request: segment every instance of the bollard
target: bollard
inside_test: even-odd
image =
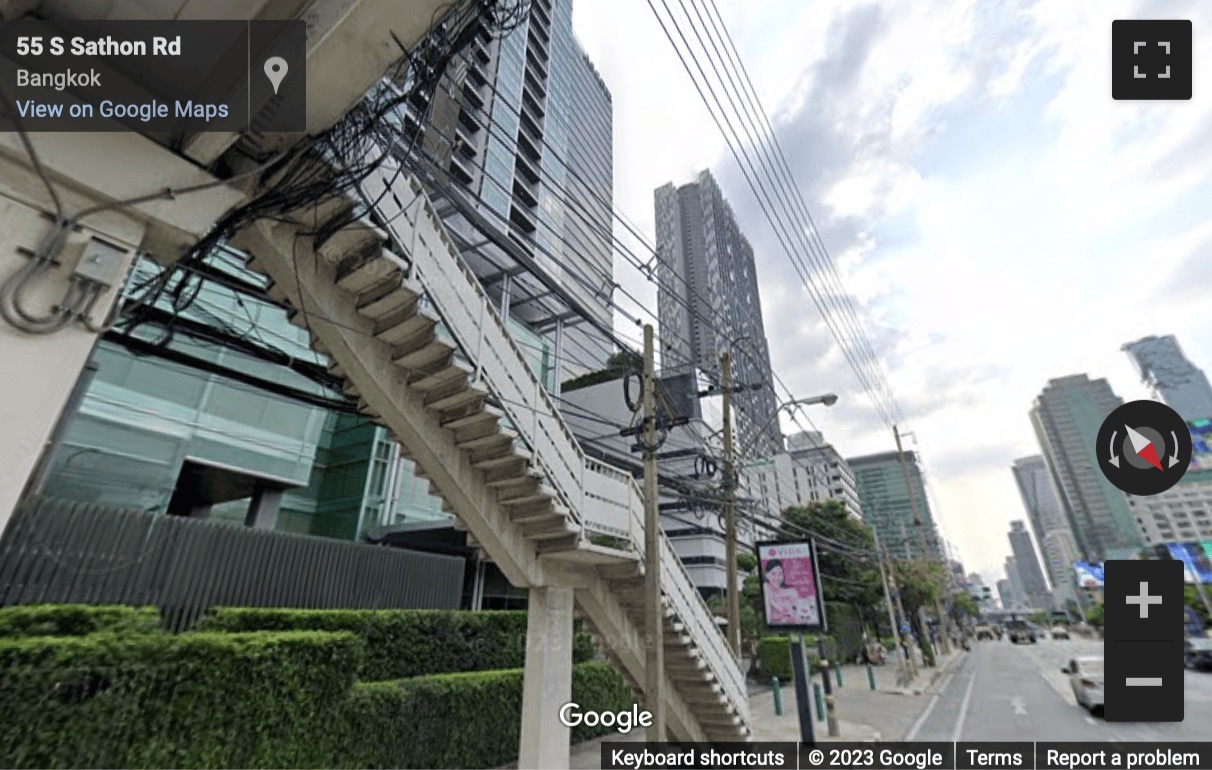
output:
[[[876,685],[872,666],[869,663],[866,667],[867,676],[869,684],[871,690],[876,690]]]
[[[826,717],[825,712],[825,706],[822,694],[821,686],[817,683],[813,683],[813,689],[816,706],[817,721],[824,721]]]
[[[837,683],[837,686],[840,690],[843,686],[842,667],[840,662],[836,662],[833,667],[835,671]]]
[[[783,716],[783,710],[780,685],[778,677],[772,677],[772,682],[771,682],[773,697],[774,708],[776,716]]]
[[[840,735],[840,727],[836,713],[836,704],[835,697],[831,694],[825,694],[828,734],[831,736],[836,737]]]

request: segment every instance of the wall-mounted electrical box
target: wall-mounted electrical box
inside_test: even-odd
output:
[[[85,247],[74,271],[74,275],[108,288],[122,280],[128,251],[93,237]]]

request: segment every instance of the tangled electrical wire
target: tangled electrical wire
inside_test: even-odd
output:
[[[174,316],[184,312],[197,298],[205,281],[192,275],[189,268],[246,226],[263,219],[276,220],[341,196],[355,194],[363,182],[374,173],[402,142],[411,145],[419,141],[438,86],[454,57],[469,47],[481,30],[497,35],[507,33],[525,21],[530,3],[518,0],[472,0],[439,8],[431,21],[431,30],[410,52],[397,40],[404,54],[398,66],[340,121],[319,135],[304,139],[261,170],[258,188],[262,191],[252,200],[228,212],[207,235],[151,281],[142,286],[121,326],[128,335],[153,317],[151,310],[167,295]],[[361,208],[354,206],[300,235],[321,243],[362,216],[373,204]],[[401,110],[422,109],[414,130],[398,118]],[[168,344],[174,333],[170,322],[158,344]],[[403,89],[387,85],[404,83]]]

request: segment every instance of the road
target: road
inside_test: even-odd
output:
[[[1006,640],[973,642],[971,653],[952,671],[905,739],[920,741],[1212,741],[1212,672],[1185,671],[1185,721],[1183,723],[1107,723],[1077,706],[1067,676],[1059,671],[1071,657],[1102,654],[1102,640],[1048,640],[1032,645],[1015,645]]]

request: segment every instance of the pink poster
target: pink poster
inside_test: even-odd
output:
[[[813,550],[810,543],[783,543],[779,544],[763,544],[758,546],[764,603],[767,626],[780,626],[809,627],[821,625],[819,598],[814,573]]]

